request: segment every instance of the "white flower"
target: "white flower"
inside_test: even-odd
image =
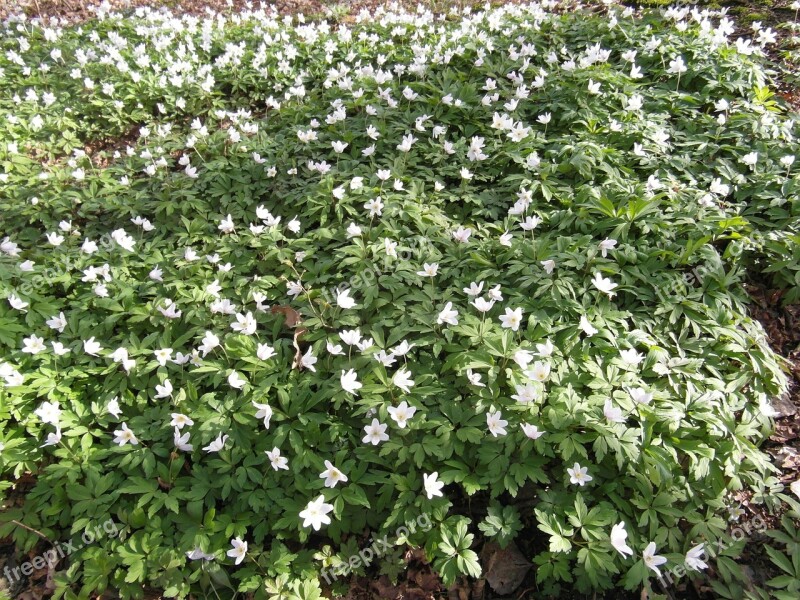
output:
[[[387,428],[387,424],[381,424],[375,417],[370,424],[364,427],[365,435],[363,439],[362,438],[363,443],[370,443],[374,445],[378,445],[383,441],[387,441],[390,437],[385,433]]]
[[[506,435],[507,433],[505,426],[508,425],[508,421],[502,419],[502,415],[500,411],[493,412],[491,411],[486,414],[487,427],[494,438],[500,435]]]
[[[466,372],[467,377],[471,385],[478,387],[486,387],[485,384],[481,383],[481,375],[472,371],[472,369],[467,369]]]
[[[609,422],[616,423],[620,423],[625,422],[625,418],[622,416],[622,412],[620,408],[614,406],[610,400],[606,400],[603,411],[605,417]]]
[[[392,356],[398,357],[405,356],[412,348],[415,344],[409,344],[406,340],[402,340],[401,343],[394,347],[391,352]]]
[[[653,397],[653,393],[648,393],[645,389],[641,388],[634,388],[628,391],[631,398],[635,403],[640,404],[648,404],[652,401]]]
[[[316,372],[314,365],[318,360],[312,353],[312,347],[309,347],[307,351],[301,358],[299,365],[310,370],[313,372]]]
[[[233,223],[233,218],[230,214],[223,219],[219,223],[219,230],[223,233],[233,233],[235,229]]]
[[[14,294],[11,294],[8,298],[9,304],[16,310],[23,311],[30,305]]]
[[[114,397],[113,399],[109,400],[106,406],[106,411],[110,414],[116,418],[120,418],[119,417],[122,412],[118,402],[118,397]]]
[[[229,385],[235,389],[242,389],[247,383],[246,379],[242,378],[237,371],[233,370],[228,377],[228,381]]]
[[[202,352],[204,357],[215,348],[220,345],[220,340],[215,334],[210,331],[206,331],[201,344],[197,349]]]
[[[165,366],[172,359],[171,354],[172,356],[173,349],[169,348],[162,348],[154,351],[155,357],[157,361],[161,366]]]
[[[45,443],[39,447],[46,447],[55,445],[60,443],[62,436],[60,428],[59,429],[58,425],[56,431],[48,433]]]
[[[657,575],[661,575],[660,571],[658,567],[667,562],[666,558],[655,554],[656,550],[655,542],[650,542],[643,552],[643,558],[645,565],[654,571]]]
[[[128,427],[126,423],[122,423],[121,430],[114,430],[114,443],[117,443],[120,447],[128,443],[134,445],[138,445],[139,442],[134,434]]]
[[[186,553],[187,558],[191,560],[202,560],[208,561],[216,559],[214,555],[206,553],[200,548],[196,546],[193,550]]]
[[[536,361],[531,367],[531,368],[524,371],[525,376],[535,381],[542,382],[546,381],[550,374],[551,368],[549,363],[541,361]]]
[[[216,298],[220,297],[219,291],[220,292],[222,288],[219,283],[219,281],[215,279],[212,283],[206,286],[205,291],[209,294]]]
[[[545,271],[548,275],[552,274],[553,270],[555,269],[556,265],[555,261],[551,259],[549,259],[540,262]]]
[[[474,297],[479,296],[483,288],[484,284],[482,280],[481,282],[471,282],[469,288],[463,288],[463,292],[469,296]]]
[[[337,291],[337,297],[336,301],[338,306],[344,309],[348,309],[352,308],[356,306],[355,300],[349,297],[350,291],[351,290],[347,289],[342,291]]]
[[[512,354],[512,359],[521,369],[526,369],[527,367],[533,359],[533,355],[528,351],[523,349],[519,349]]]
[[[369,217],[381,216],[383,209],[383,201],[379,198],[375,198],[372,200],[370,200],[364,203],[364,209],[369,210]]]
[[[325,460],[325,465],[326,469],[320,474],[320,478],[325,479],[324,486],[332,488],[336,486],[337,483],[342,482],[347,482],[348,480],[347,476],[345,475],[328,460]]]
[[[331,518],[327,515],[334,510],[333,505],[324,502],[324,496],[320,495],[317,499],[310,501],[305,509],[298,514],[303,520],[303,527],[307,527],[311,526],[316,532],[320,529],[322,525],[331,523]]]
[[[156,384],[156,392],[155,399],[165,398],[169,397],[173,391],[173,387],[169,379],[165,379],[162,385]]]
[[[402,152],[406,152],[410,151],[411,147],[418,140],[412,134],[408,134],[403,136],[402,141],[396,148]]]
[[[255,332],[257,327],[257,323],[252,313],[248,311],[245,315],[238,313],[235,316],[237,322],[231,324],[232,329],[244,335],[253,335]]]
[[[457,241],[461,243],[467,243],[471,235],[472,231],[471,229],[462,227],[458,227],[458,229],[452,233],[453,238]]]
[[[633,555],[633,550],[627,545],[626,540],[628,535],[623,521],[613,526],[610,536],[611,545],[624,557]]]
[[[446,323],[450,325],[458,325],[458,312],[452,308],[452,302],[447,302],[444,308],[438,315],[437,320],[437,324],[440,325]]]
[[[592,477],[588,475],[588,467],[581,467],[578,463],[574,463],[573,467],[566,469],[570,477],[570,483],[579,485],[580,486],[584,486],[587,482],[592,481]]]
[[[404,368],[403,368],[398,371],[394,375],[392,380],[394,385],[403,390],[404,393],[410,393],[410,388],[414,386],[414,382],[411,378],[411,373]]]
[[[529,438],[535,440],[541,437],[546,432],[539,431],[537,426],[530,424],[526,424],[522,423],[521,427],[525,435]]]
[[[18,244],[14,242],[7,236],[0,242],[0,251],[12,257],[19,257],[19,248]]]
[[[535,401],[538,397],[538,389],[532,384],[527,384],[523,385],[515,385],[516,393],[510,397],[521,403],[526,404]]]
[[[429,264],[424,262],[423,266],[423,270],[415,272],[419,277],[433,277],[437,275],[438,271],[438,263],[433,263]]]
[[[434,472],[430,474],[423,474],[423,484],[426,495],[429,500],[434,498],[443,496],[442,489],[444,486],[443,482],[438,481],[438,472]]]
[[[686,72],[687,68],[682,56],[679,56],[669,62],[669,67],[666,72],[672,74],[679,75]]]
[[[50,424],[58,426],[61,413],[58,402],[43,402],[38,409],[33,412],[44,424]]]
[[[50,328],[56,330],[61,334],[67,326],[67,322],[64,313],[60,311],[59,315],[51,317],[46,323]]]
[[[84,340],[83,343],[84,350],[88,355],[96,356],[103,349],[101,345],[97,342],[96,342],[94,337],[92,337],[88,340]]]
[[[148,276],[152,280],[160,282],[164,280],[162,276],[164,271],[157,266],[150,271]]]
[[[700,545],[695,546],[688,551],[685,558],[686,565],[691,569],[698,571],[706,569],[708,565],[703,559],[706,555],[706,552],[704,547],[704,543],[698,544]]]
[[[744,155],[741,160],[744,164],[754,168],[758,160],[758,153],[754,151]]]
[[[360,329],[355,329],[353,330],[342,330],[339,334],[341,340],[346,344],[351,346],[355,346],[359,344],[361,340],[361,336]]]
[[[603,277],[599,272],[596,272],[592,281],[592,284],[600,291],[608,295],[609,298],[612,298],[617,293],[613,291],[617,286],[618,287],[616,283],[614,283],[608,278]]]
[[[194,425],[194,421],[186,415],[179,413],[172,413],[171,416],[172,418],[170,422],[171,426],[179,430],[183,429],[184,426],[190,426]]]
[[[248,549],[248,543],[244,541],[239,537],[232,540],[231,541],[232,548],[226,552],[228,557],[235,558],[235,564],[238,565],[245,559]]]
[[[121,247],[126,250],[131,252],[134,250],[135,240],[132,236],[128,235],[123,229],[117,229],[111,233],[112,239]]]
[[[299,281],[288,281],[287,284],[287,294],[290,296],[295,297],[302,293],[304,289],[302,285]]]
[[[188,443],[191,435],[188,431],[182,435],[180,429],[174,428],[173,443],[178,450],[186,452],[192,452],[194,447],[192,444]]]
[[[531,231],[535,229],[542,221],[541,217],[535,216],[527,216],[525,220],[520,225],[521,228],[526,231]]]
[[[582,315],[580,320],[579,327],[586,335],[591,336],[597,334],[598,330],[591,324],[586,316]]]
[[[254,400],[252,402],[253,406],[257,409],[255,416],[258,419],[263,419],[263,422],[266,429],[269,429],[271,417],[273,416],[273,410],[268,404],[264,404],[258,403]]]
[[[607,238],[600,242],[599,247],[601,251],[601,254],[603,258],[607,257],[608,251],[613,249],[617,244],[617,240]]]
[[[521,308],[517,308],[513,310],[509,308],[505,308],[505,314],[499,317],[503,328],[510,328],[513,332],[517,332],[522,321],[523,313]]]
[[[220,433],[216,439],[209,443],[210,444],[202,449],[208,453],[218,452],[223,449],[226,442],[229,437],[228,435],[224,435]]]
[[[277,354],[274,348],[267,344],[261,344],[260,342],[257,346],[257,350],[256,354],[259,359],[263,361],[268,360],[273,357]]]
[[[635,349],[629,349],[625,350],[620,350],[620,357],[625,364],[631,366],[637,365],[644,360],[645,356],[641,354]]]
[[[275,471],[282,470],[288,470],[288,458],[281,456],[279,448],[275,447],[270,451],[265,451],[267,456],[270,461],[272,467]]]
[[[35,335],[31,335],[30,337],[23,339],[23,345],[22,352],[31,354],[35,355],[45,350],[44,339]]]
[[[470,303],[478,310],[482,313],[487,313],[493,306],[496,300],[488,300],[479,297]]]
[[[740,506],[729,508],[729,521],[734,522],[738,521],[740,517],[744,515],[745,511],[741,508],[741,504]]]
[[[47,233],[46,236],[50,244],[56,247],[61,245],[64,240],[64,236],[54,232],[50,233]]]
[[[633,94],[627,101],[626,106],[626,110],[631,111],[637,111],[641,109],[643,105],[643,97],[637,94]]]
[[[346,372],[342,369],[340,379],[343,390],[353,395],[357,395],[359,390],[363,385],[357,379],[357,374],[352,368]]]
[[[389,407],[387,411],[392,419],[397,423],[398,427],[405,428],[408,420],[410,420],[414,415],[417,409],[413,406],[409,406],[406,401],[402,401],[397,407]]]

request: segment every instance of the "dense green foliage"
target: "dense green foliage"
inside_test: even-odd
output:
[[[4,382],[0,412],[0,468],[7,488],[26,471],[37,477],[24,505],[5,514],[58,540],[112,519],[120,531],[81,548],[58,578],[58,593],[70,598],[109,587],[139,598],[146,583],[174,597],[228,587],[270,598],[317,598],[320,569],[338,568],[365,545],[364,530],[383,536],[407,527],[394,546],[421,546],[446,582],[479,572],[475,534],[507,544],[526,527],[540,536],[527,548],[543,592],[557,595],[563,584],[582,590],[648,586],[654,570],[672,571],[696,545],[727,539],[731,491],[752,487],[757,503],[782,490],[758,445],[770,428],[769,400],[786,386],[777,358],[746,311],[742,281],[748,269],[771,274],[796,300],[800,287],[797,125],[770,93],[757,42],[735,40],[728,19],[706,12],[550,11],[531,5],[436,19],[424,12],[359,18],[352,25],[302,24],[260,13],[204,20],[142,11],[67,28],[11,21],[2,34],[0,110],[0,209],[2,217],[0,352]],[[330,522],[315,532],[302,512],[322,494]],[[0,530],[26,549],[41,541],[34,533],[6,521]],[[609,536],[623,522],[633,556],[627,558]],[[734,580],[736,546],[716,561],[726,579]]]

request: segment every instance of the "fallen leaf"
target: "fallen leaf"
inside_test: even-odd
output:
[[[509,594],[518,588],[522,583],[528,571],[532,565],[522,554],[513,542],[503,550],[495,543],[486,544],[482,553],[486,574],[485,578],[492,590],[501,595]]]
[[[278,305],[271,307],[270,312],[273,314],[282,314],[285,318],[285,323],[287,327],[294,328],[301,322],[302,318],[301,314],[291,307],[289,306]]]
[[[293,346],[296,351],[293,363],[292,368],[300,369],[303,353],[299,346],[299,338],[308,330],[304,328],[299,328],[301,329],[296,329],[293,338]]]

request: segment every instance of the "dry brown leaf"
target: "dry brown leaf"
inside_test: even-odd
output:
[[[293,363],[292,368],[300,369],[303,353],[299,346],[299,338],[308,331],[304,328],[300,328],[295,331],[293,338],[293,346],[296,351]]]
[[[281,305],[271,306],[270,312],[273,314],[282,314],[285,318],[285,323],[287,327],[294,328],[301,322],[302,318],[301,314],[290,306]]]
[[[492,543],[485,546],[482,554],[485,567],[485,578],[490,587],[498,594],[503,595],[509,594],[518,588],[523,582],[528,571],[532,565],[519,550],[513,542],[503,550],[496,544]]]

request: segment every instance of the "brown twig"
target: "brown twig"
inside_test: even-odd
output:
[[[11,522],[23,528],[36,534],[46,541],[53,545],[53,543],[46,535],[41,532],[22,523],[16,520],[11,520]]]

